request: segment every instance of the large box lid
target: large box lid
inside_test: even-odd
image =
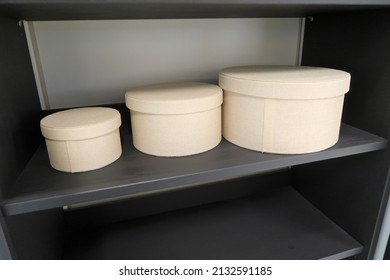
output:
[[[295,100],[304,99],[317,99],[330,98],[342,95],[348,92],[351,78],[350,74],[344,71],[326,68],[303,66],[243,66],[239,67],[226,68],[219,73],[219,85],[225,90],[251,96],[274,99],[291,99]]]

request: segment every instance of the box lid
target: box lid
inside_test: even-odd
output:
[[[223,97],[222,89],[216,85],[205,83],[186,82],[188,83],[177,83],[163,84],[133,89],[126,92],[126,105],[129,109],[140,112],[154,114],[181,114],[199,112],[212,109],[222,105]]]
[[[238,67],[227,68],[221,71],[219,75],[219,84],[223,89],[234,92],[247,95],[265,98],[276,99],[318,99],[336,97],[344,94],[349,91],[350,79],[350,74],[344,71],[326,68],[302,66],[242,66]]]
[[[86,108],[79,108],[66,110],[54,113],[43,118],[40,123],[42,133],[45,138],[53,140],[80,140],[98,137],[111,132],[118,128],[121,124],[121,117],[119,112],[115,109],[102,107],[90,107]]]

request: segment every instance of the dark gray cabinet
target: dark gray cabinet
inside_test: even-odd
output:
[[[390,1],[338,1],[337,5],[324,1],[268,1],[264,0],[230,1],[68,1],[0,1],[0,153],[0,257],[19,259],[261,259],[312,259],[373,258],[389,193],[387,179],[390,160],[387,140],[390,135],[390,18]],[[300,155],[282,155],[264,154],[243,149],[223,140],[217,148],[202,154],[180,158],[159,158],[142,154],[132,147],[127,108],[122,104],[109,105],[121,110],[123,122],[121,133],[124,153],[118,161],[102,169],[78,174],[68,174],[55,171],[50,167],[38,122],[47,112],[41,111],[23,27],[19,20],[122,19],[149,18],[217,18],[221,17],[306,17],[302,64],[342,69],[352,74],[351,91],[346,95],[340,139],[335,146],[322,152]]]

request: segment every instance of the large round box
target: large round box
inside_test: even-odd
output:
[[[126,106],[130,109],[133,140],[134,146],[140,151],[150,155],[170,157],[191,155],[201,153],[210,150],[219,144],[222,138],[221,131],[221,107],[223,96],[221,88],[216,85],[201,83],[175,83],[171,84],[165,84],[134,89],[126,92]]]
[[[219,77],[219,84],[224,90],[223,121],[223,136],[229,141],[239,146],[258,151],[283,154],[299,154],[319,151],[330,147],[338,141],[344,97],[345,93],[349,91],[350,76],[347,72],[326,68],[295,66],[246,66],[228,68],[221,71]]]
[[[40,124],[42,133],[45,138],[51,166],[57,170],[67,172],[79,172],[97,169],[105,166],[113,162],[119,158],[122,152],[119,129],[121,122],[121,118],[118,111],[110,108],[96,107],[91,108],[81,108],[62,111],[49,115],[42,119]]]

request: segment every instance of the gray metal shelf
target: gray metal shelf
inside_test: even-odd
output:
[[[259,196],[243,198],[174,211],[132,220],[86,231],[74,232],[68,235],[65,247],[64,259],[227,259],[340,259],[353,256],[362,252],[362,246],[312,205],[291,187],[285,187],[279,191]]]
[[[108,166],[98,170],[88,172],[72,174],[56,171],[50,167],[45,145],[41,145],[24,170],[15,184],[6,195],[2,207],[4,215],[12,215],[59,207],[79,203],[90,202],[130,195],[136,195],[181,188],[244,176],[296,165],[384,149],[387,144],[387,140],[356,128],[343,124],[341,128],[340,139],[336,145],[326,150],[314,153],[295,155],[284,155],[261,153],[241,148],[224,140],[215,148],[205,153],[186,157],[172,158],[164,158],[147,155],[138,151],[133,147],[128,127],[122,126],[122,137],[123,153],[120,159]]]

